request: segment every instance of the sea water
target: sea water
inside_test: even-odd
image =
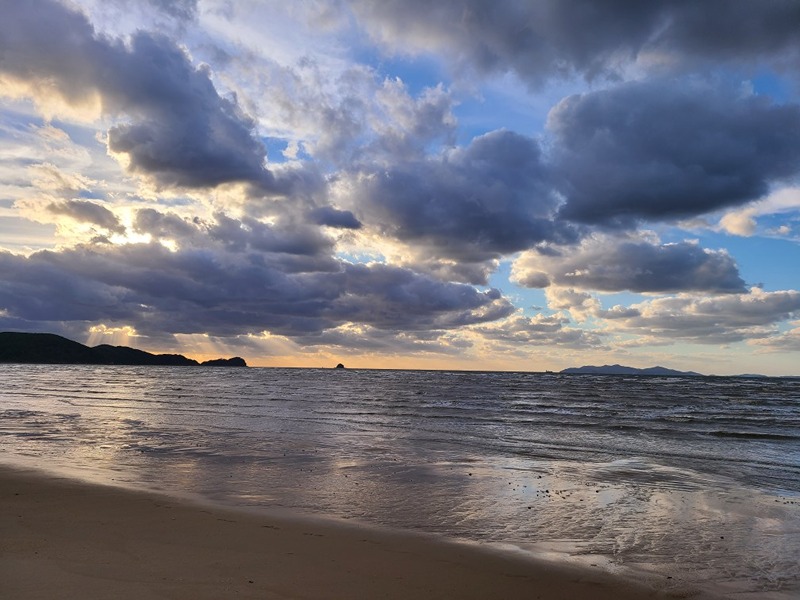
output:
[[[739,597],[800,598],[800,383],[799,379],[700,377],[631,377],[527,373],[245,368],[0,365],[0,456],[3,462],[30,465],[90,480],[194,496],[219,504],[269,511],[285,510],[433,534],[551,557],[557,556],[611,570],[643,572],[663,588],[688,589],[699,586]]]

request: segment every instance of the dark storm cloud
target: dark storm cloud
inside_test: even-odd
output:
[[[534,250],[523,255],[514,265],[514,279],[522,285],[530,287],[545,287],[552,285],[588,290],[615,292],[626,290],[636,292],[677,292],[688,291],[718,293],[735,293],[745,291],[745,282],[741,279],[735,262],[727,252],[705,249],[693,243],[656,244],[640,240],[620,240],[600,238],[587,238],[581,246],[558,253],[540,253]]]
[[[0,251],[0,310],[6,318],[30,321],[94,321],[99,315],[107,319],[124,318],[130,310],[125,304],[126,296],[125,291],[62,268],[58,263],[60,254],[49,251],[41,251],[28,258]]]
[[[461,67],[473,68],[480,72],[514,72],[531,83],[539,83],[551,76],[579,73],[589,77],[617,74],[627,63],[652,56],[658,68],[710,61],[738,61],[759,57],[790,63],[800,57],[800,4],[791,0],[755,2],[744,0],[709,0],[702,2],[688,2],[681,0],[615,0],[604,2],[589,0],[522,0],[498,2],[479,0],[448,0],[432,3],[422,0],[393,0],[382,2],[350,0],[354,10],[372,36],[401,51],[443,50]]]
[[[198,223],[191,223],[176,215],[163,213],[151,208],[147,208],[137,210],[134,220],[134,228],[137,232],[149,234],[159,239],[178,239],[183,240],[194,236],[200,232],[197,227]]]
[[[277,186],[264,166],[265,149],[255,136],[254,123],[239,108],[235,98],[223,98],[218,94],[205,67],[195,68],[186,53],[165,37],[137,31],[127,45],[98,35],[84,15],[50,0],[23,2],[3,0],[0,24],[0,72],[76,103],[99,95],[104,112],[126,118],[126,122],[114,126],[107,132],[110,150],[128,155],[131,171],[152,176],[159,184],[198,187],[237,181],[255,182],[269,189]]]
[[[429,274],[443,281],[451,281],[481,285],[487,285],[490,277],[496,270],[499,264],[499,260],[493,260],[477,263],[461,262],[453,260],[444,260],[434,255],[432,257],[428,252],[421,255],[415,255],[409,262],[407,266],[417,272]]]
[[[362,226],[361,222],[355,217],[351,211],[339,210],[329,206],[324,206],[312,210],[309,216],[311,221],[316,224],[335,228],[348,229],[360,229]]]
[[[346,295],[342,296],[331,309],[330,315],[340,320],[364,323],[383,329],[408,331],[412,330],[451,329],[482,322],[493,321],[507,316],[514,310],[496,289],[478,293],[473,286],[441,282],[406,269],[379,264],[367,265],[347,265],[344,270]]]
[[[269,177],[264,169],[265,149],[254,137],[254,122],[241,112],[233,98],[220,98],[206,70],[194,68],[185,54],[166,38],[153,37],[145,33],[137,33],[125,51],[113,53],[111,67],[120,73],[119,79],[102,91],[112,96],[122,112],[133,116],[134,123],[117,125],[109,130],[109,149],[128,154],[132,171],[153,175],[162,185],[209,186],[232,181],[263,181]]]
[[[552,158],[566,202],[560,216],[574,221],[615,226],[633,226],[637,220],[658,220],[690,217],[755,200],[768,192],[771,183],[800,174],[800,106],[774,104],[766,97],[741,95],[738,90],[716,89],[683,81],[657,80],[643,83],[628,83],[612,89],[571,96],[559,103],[550,113],[548,127],[554,138]]]
[[[69,201],[55,202],[48,205],[47,209],[50,213],[54,214],[67,216],[77,221],[97,225],[112,232],[119,233],[125,233],[125,228],[120,222],[118,218],[113,212],[101,205],[94,202],[81,200],[67,200]]]
[[[543,240],[573,241],[576,237],[571,228],[552,219],[557,201],[549,186],[547,169],[543,163],[538,145],[533,139],[508,131],[495,131],[474,139],[469,146],[448,152],[442,157],[398,165],[380,172],[361,173],[349,198],[362,222],[377,226],[400,240],[429,248],[433,254],[467,262],[482,262],[523,249]]]
[[[339,262],[337,270],[289,273],[279,261],[273,266],[270,255],[254,253],[227,253],[197,246],[172,252],[158,243],[117,246],[85,246],[57,252],[43,251],[26,257],[0,252],[0,312],[6,320],[103,323],[132,326],[142,334],[206,333],[221,336],[263,331],[290,336],[316,335],[346,323],[361,324],[388,331],[420,331],[457,328],[465,324],[482,323],[504,317],[513,309],[497,290],[481,292],[470,286],[445,283],[399,268],[382,265],[355,265]]]
[[[253,261],[268,261],[272,268],[292,273],[324,271],[328,272],[339,270],[338,262],[332,257],[333,242],[316,227],[294,222],[282,222],[268,224],[249,217],[236,219],[219,212],[214,214],[212,222],[196,218],[190,221],[173,214],[159,212],[154,209],[146,208],[137,211],[134,224],[135,231],[152,235],[155,239],[175,242],[182,248],[213,248],[217,251],[235,254],[250,253]]]
[[[291,223],[281,223],[270,225],[248,217],[235,219],[218,212],[214,216],[216,222],[208,228],[209,238],[222,242],[227,250],[241,252],[246,250],[273,253],[314,256],[328,257],[333,249],[333,242],[315,227]]]

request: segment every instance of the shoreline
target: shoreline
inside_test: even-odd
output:
[[[299,516],[278,516],[196,503],[183,498],[84,482],[39,471],[0,465],[0,595],[21,600],[46,597],[73,598],[165,598],[178,600],[228,597],[333,599],[338,598],[490,598],[632,600],[642,598],[712,598],[707,594],[675,589],[656,589],[651,582],[633,582],[600,570],[534,560],[477,546],[411,533],[393,532]]]

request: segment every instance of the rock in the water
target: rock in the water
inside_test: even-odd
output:
[[[335,368],[338,369],[343,369],[345,368],[343,364],[342,363],[338,363]]]

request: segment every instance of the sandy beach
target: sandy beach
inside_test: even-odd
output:
[[[535,562],[461,544],[449,543],[424,537],[318,521],[266,516],[193,504],[182,499],[89,484],[30,471],[4,467],[0,469],[0,597],[18,600],[51,598],[182,599],[254,598],[266,599],[415,598],[635,599],[679,597],[650,586],[638,586],[601,572]]]

